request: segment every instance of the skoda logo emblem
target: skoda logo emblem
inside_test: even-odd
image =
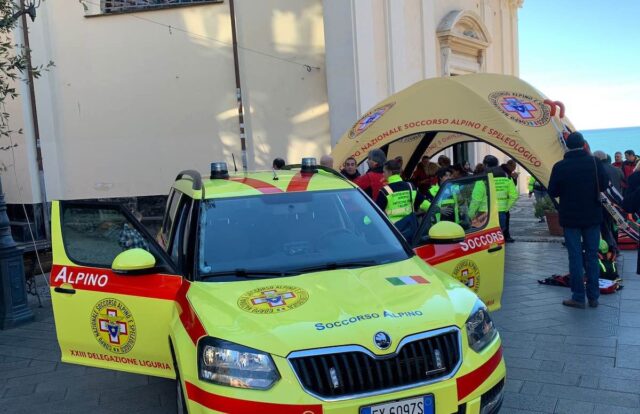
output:
[[[374,336],[374,343],[376,347],[382,350],[386,350],[390,347],[392,342],[390,337],[386,332],[380,331],[381,332],[377,332]]]

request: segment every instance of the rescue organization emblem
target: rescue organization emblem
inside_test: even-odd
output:
[[[528,95],[514,92],[499,91],[489,94],[489,102],[511,120],[530,127],[539,127],[548,124],[550,120],[550,115],[549,108],[543,102]]]
[[[468,260],[463,260],[456,265],[452,273],[454,277],[471,289],[475,292],[479,291],[480,283],[480,272],[478,267],[476,263],[472,261],[467,259]]]
[[[258,288],[245,293],[238,299],[238,306],[243,310],[251,313],[262,314],[272,314],[287,311],[301,306],[308,300],[309,296],[308,292],[301,288],[291,286],[280,285]]]
[[[354,138],[362,133],[372,125],[386,113],[390,109],[396,104],[393,102],[374,109],[365,114],[352,128],[349,133],[349,138]]]
[[[90,316],[90,325],[94,336],[100,345],[108,351],[117,354],[124,354],[129,352],[134,347],[136,339],[136,326],[135,321],[131,312],[121,301],[113,298],[105,298],[96,304],[93,309]]]

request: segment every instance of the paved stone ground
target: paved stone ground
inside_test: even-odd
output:
[[[635,274],[636,252],[625,252],[620,261],[625,288],[616,294],[601,297],[601,306],[596,309],[577,310],[563,307],[560,302],[570,294],[567,288],[539,285],[535,280],[567,270],[566,251],[559,242],[527,242],[522,240],[559,240],[545,236],[545,225],[532,218],[529,200],[520,201],[514,215],[513,232],[517,242],[507,245],[506,278],[502,310],[493,314],[503,339],[508,372],[503,414],[564,413],[616,413],[640,413],[640,276]],[[175,391],[173,381],[65,364],[61,364],[49,301],[45,298],[42,309],[32,297],[32,302],[37,315],[35,322],[19,328],[0,332],[0,412],[15,413],[174,413]]]
[[[562,237],[553,236],[549,235],[547,224],[534,217],[533,208],[534,198],[528,198],[525,194],[519,198],[515,206],[511,209],[511,219],[510,230],[512,237],[518,241],[543,242],[555,242],[559,243],[563,241]]]
[[[625,252],[619,263],[624,279],[624,289],[615,294],[601,296],[599,308],[585,310],[566,308],[559,303],[569,296],[570,289],[536,284],[536,280],[568,268],[566,251],[561,244],[517,242],[507,246],[507,271],[502,309],[493,314],[503,339],[508,374],[507,387],[502,413],[640,413],[640,322],[640,276],[635,274],[636,252]]]

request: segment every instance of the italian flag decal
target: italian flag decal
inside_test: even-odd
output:
[[[421,276],[402,276],[398,277],[385,278],[387,281],[393,285],[397,286],[404,285],[425,284],[429,284],[428,280]]]

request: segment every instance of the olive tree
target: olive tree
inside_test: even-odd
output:
[[[22,133],[21,129],[15,130],[11,129],[9,121],[10,114],[6,109],[6,101],[15,99],[18,95],[16,88],[19,81],[29,82],[32,78],[37,79],[43,71],[53,66],[53,61],[43,65],[33,66],[30,62],[30,51],[22,45],[16,44],[14,36],[15,30],[22,21],[20,17],[24,14],[28,14],[33,21],[35,17],[35,11],[37,7],[33,0],[27,4],[9,0],[0,0],[0,138],[10,136],[15,133]],[[12,145],[1,143],[0,150],[10,150]]]

